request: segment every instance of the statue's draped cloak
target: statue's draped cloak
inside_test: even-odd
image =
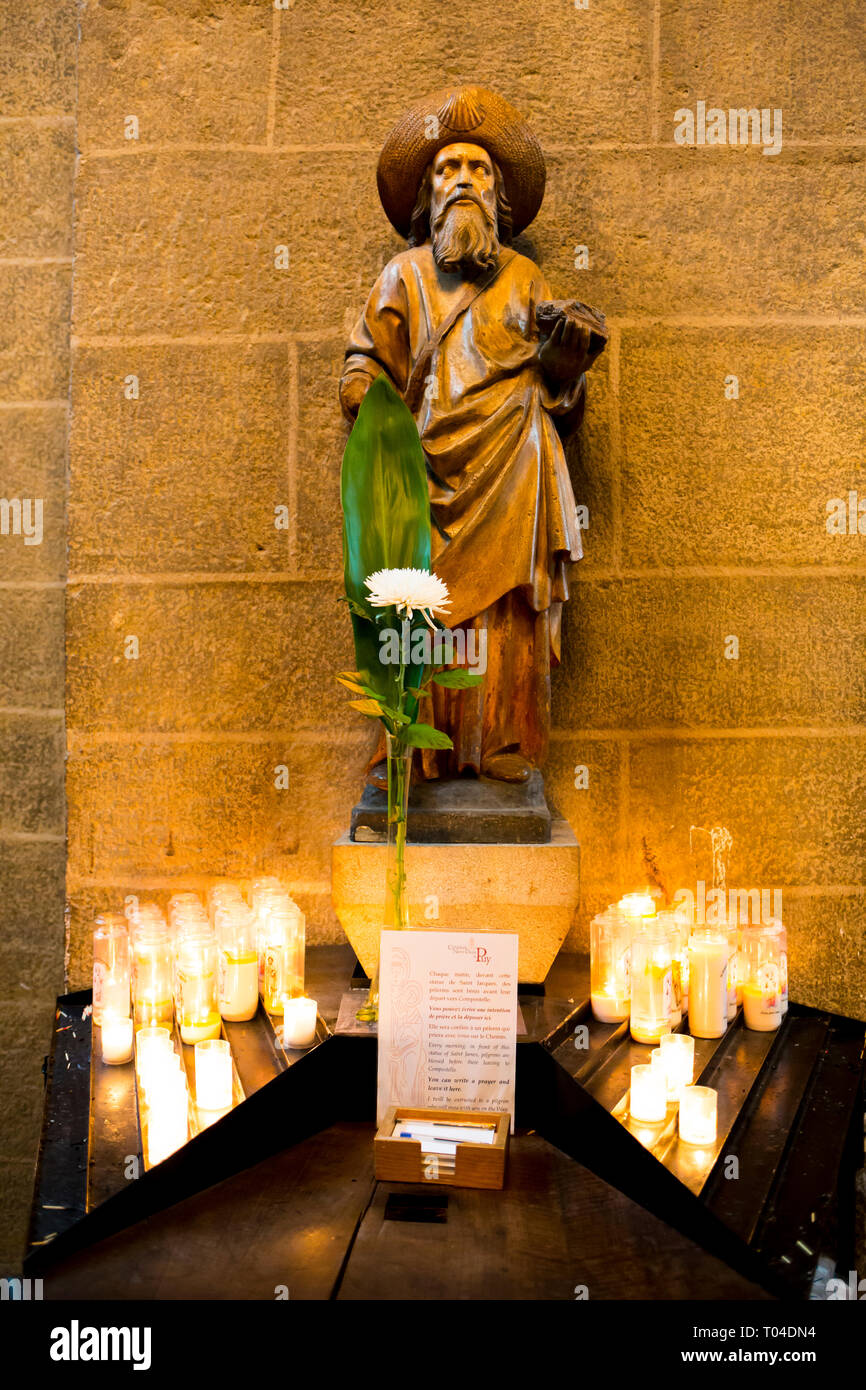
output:
[[[552,297],[541,271],[528,258],[515,254],[454,324],[432,356],[426,390],[415,415],[428,465],[433,526],[433,562],[436,573],[448,584],[452,602],[446,621],[451,628],[477,617],[510,592],[518,590],[530,610],[547,615],[552,653],[558,658],[561,603],[568,598],[567,566],[583,555],[574,497],[554,416],[574,412],[582,405],[585,378],[557,393],[547,386],[538,363],[534,305]],[[402,394],[427,343],[459,295],[445,289],[428,244],[397,254],[375,283],[348,347],[340,391],[360,372],[371,380],[383,369]]]

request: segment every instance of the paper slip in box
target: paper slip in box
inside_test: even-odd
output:
[[[413,1183],[425,1181],[459,1187],[501,1189],[504,1185],[510,1121],[509,1113],[429,1109],[391,1106],[386,1113],[374,1141],[374,1159],[375,1177],[380,1180]],[[421,1139],[400,1138],[394,1131],[399,1124],[411,1125],[412,1120],[429,1121],[448,1126],[495,1125],[493,1142],[471,1142],[472,1129],[467,1129],[467,1139],[456,1143],[454,1157],[434,1152],[424,1152]]]

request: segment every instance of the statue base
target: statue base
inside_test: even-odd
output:
[[[551,840],[552,816],[545,798],[542,774],[536,768],[527,783],[511,784],[484,777],[469,777],[413,782],[409,798],[409,828],[413,842],[424,844],[544,844]],[[384,790],[368,785],[351,814],[350,838],[357,843],[378,843],[386,838],[387,796]]]
[[[579,898],[580,848],[567,821],[553,820],[548,843],[410,843],[406,849],[408,895],[413,929],[516,932],[519,937],[518,975],[522,983],[542,984],[572,925]],[[365,972],[370,975],[376,965],[383,915],[386,845],[357,842],[348,833],[335,842],[332,851],[332,898],[337,917]]]

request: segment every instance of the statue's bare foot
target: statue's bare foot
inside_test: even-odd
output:
[[[501,753],[490,756],[482,765],[481,771],[484,776],[498,780],[516,783],[524,783],[528,781],[533,771],[532,764],[521,755],[516,753]]]
[[[387,769],[387,760],[383,759],[376,763],[368,770],[367,777],[367,783],[380,789],[387,791],[388,786]]]

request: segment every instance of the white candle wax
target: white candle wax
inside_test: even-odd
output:
[[[222,1039],[199,1041],[195,1046],[195,1066],[196,1104],[203,1110],[223,1110],[231,1107],[233,1098],[233,1086],[232,1063],[230,1044]]]
[[[298,1049],[312,1046],[315,1041],[316,1033],[317,1001],[305,997],[295,998],[283,996],[283,1042],[285,1047]]]
[[[689,1085],[684,1088],[681,1095],[679,1114],[679,1135],[684,1142],[703,1147],[714,1146],[717,1135],[717,1092],[709,1087]]]
[[[693,1084],[695,1043],[691,1035],[680,1033],[673,1033],[663,1037],[660,1041],[659,1049],[668,1084],[668,1093],[672,1098],[679,1100],[684,1087]]]
[[[133,1051],[133,1022],[131,1018],[118,1018],[104,1013],[102,1028],[102,1058],[104,1063],[115,1065],[131,1062]]]
[[[247,1021],[257,1013],[259,995],[258,984],[258,960],[255,951],[244,953],[221,950],[219,965],[219,1009],[222,1017],[231,1021]]]
[[[595,991],[591,993],[591,1005],[594,1018],[598,1021],[607,1023],[620,1022],[628,1019],[630,1012],[630,996],[617,996],[613,987],[609,990],[603,991]]]
[[[782,1005],[781,994],[777,981],[750,980],[743,988],[743,1001],[744,1021],[747,1028],[756,1031],[771,1031],[777,1029],[782,1023]]]
[[[678,1093],[675,1092],[672,1078],[668,1074],[665,1065],[664,1059],[660,1046],[652,1050],[650,1054],[650,1064],[653,1069],[657,1069],[664,1081],[666,1098],[670,1101],[678,1098]]]
[[[165,1053],[161,1053],[149,1063],[146,1071],[140,1074],[141,1087],[144,1095],[145,1105],[149,1108],[158,1103],[159,1096],[179,1078],[186,1084],[186,1075],[183,1060],[172,1050]]]
[[[173,1051],[169,1029],[158,1026],[146,1026],[137,1030],[135,1040],[136,1066],[143,1083],[151,1068],[158,1064],[162,1057],[171,1055]]]
[[[664,1120],[667,1106],[665,1079],[663,1072],[656,1066],[637,1065],[631,1068],[631,1086],[629,1102],[629,1112],[632,1119],[648,1123],[656,1123]]]
[[[188,1094],[185,1081],[179,1074],[166,1082],[155,1098],[154,1104],[149,1108],[147,1132],[148,1159],[151,1166],[163,1161],[188,1141]]]
[[[721,1037],[727,1029],[727,991],[728,945],[726,936],[709,933],[705,936],[693,935],[689,947],[689,1027],[692,1035],[703,1038]]]

